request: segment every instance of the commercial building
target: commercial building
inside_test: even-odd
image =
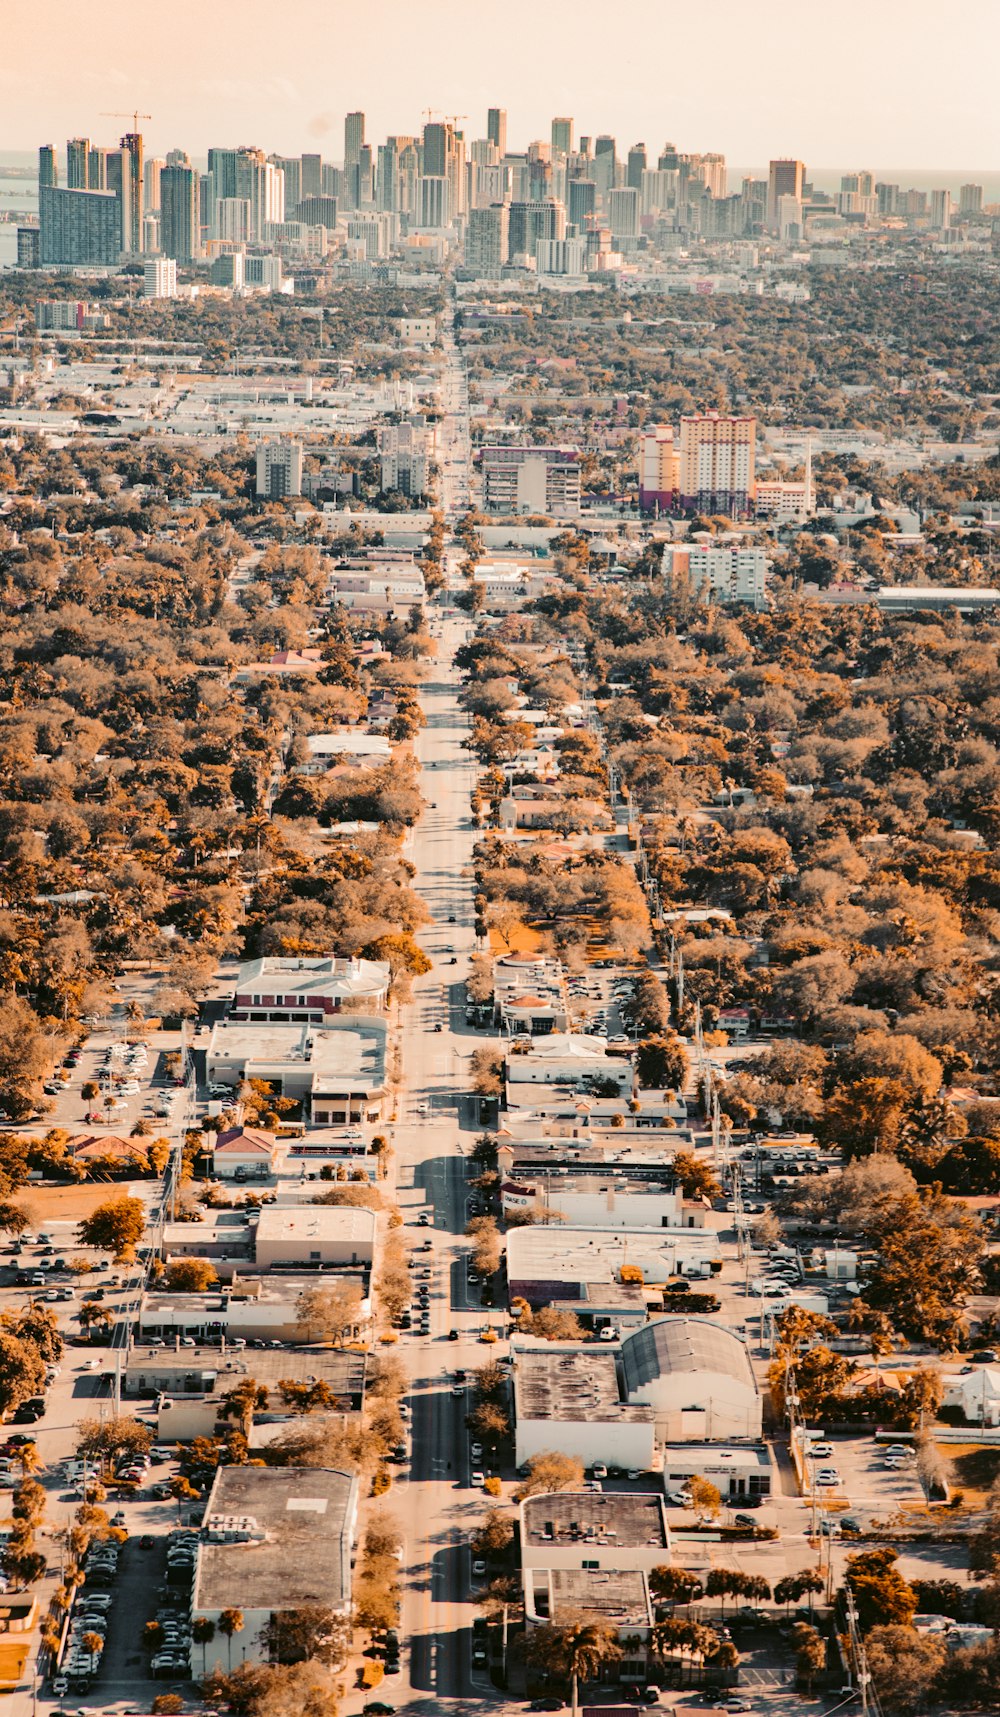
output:
[[[648,1470],[654,1461],[654,1409],[646,1404],[630,1404],[622,1398],[616,1354],[593,1346],[564,1346],[546,1342],[534,1345],[514,1339],[511,1350],[517,1463],[518,1467],[542,1452],[553,1451],[581,1460],[585,1466],[608,1461],[627,1469]]]
[[[268,1178],[272,1172],[277,1152],[275,1134],[262,1129],[238,1127],[224,1130],[215,1135],[212,1156],[213,1173],[219,1178],[239,1181]]]
[[[511,1036],[543,1036],[553,1032],[565,1032],[569,1023],[564,971],[560,960],[544,955],[509,954],[493,961],[494,1019]]]
[[[43,267],[66,264],[73,266],[112,266],[118,264],[122,249],[120,201],[115,195],[97,191],[60,189],[53,185],[41,185],[39,192],[39,264]]]
[[[168,1353],[171,1345],[203,1343],[217,1347],[252,1342],[300,1343],[303,1334],[298,1311],[299,1300],[306,1290],[351,1282],[358,1287],[362,1295],[358,1321],[367,1323],[371,1310],[369,1296],[370,1267],[337,1268],[315,1265],[295,1271],[278,1269],[266,1275],[255,1275],[253,1261],[242,1257],[228,1271],[225,1259],[207,1250],[179,1252],[167,1227],[167,1257],[209,1256],[221,1274],[228,1273],[226,1286],[203,1293],[155,1292],[146,1295],[137,1317],[139,1339],[146,1342],[163,1342]]]
[[[591,1620],[616,1631],[624,1654],[609,1673],[617,1680],[644,1679],[648,1665],[648,1642],[654,1620],[654,1606],[648,1581],[653,1568],[670,1562],[670,1539],[660,1497],[650,1493],[598,1493],[565,1491],[530,1497],[521,1506],[520,1541],[526,1626],[530,1628]]]
[[[303,449],[300,443],[287,439],[263,441],[258,448],[256,458],[256,496],[274,500],[302,494]]]
[[[519,445],[483,446],[480,461],[483,479],[483,501],[487,511],[504,514],[533,513],[555,516],[565,516],[579,512],[581,495],[579,448],[571,447]]]
[[[529,1053],[510,1054],[507,1063],[508,1101],[514,1105],[531,1100],[531,1093],[521,1088],[528,1086],[555,1086],[578,1092],[586,1090],[596,1081],[610,1081],[619,1091],[631,1096],[633,1087],[633,1073],[630,1059],[609,1055],[604,1038],[580,1033],[555,1032],[545,1035],[539,1034]],[[515,993],[507,996],[502,1005],[512,1033],[525,1031],[517,1015],[525,1008],[533,1009],[540,998]]]
[[[496,107],[492,107],[487,110],[487,138],[493,143],[502,158],[507,152],[507,110]]]
[[[208,1081],[236,1087],[246,1079],[261,1079],[271,1084],[277,1093],[302,1104],[304,1114],[316,1125],[343,1125],[380,1120],[386,1095],[386,1055],[387,1027],[384,1019],[361,1014],[328,1021],[325,1026],[218,1023],[213,1028],[206,1056]]]
[[[164,256],[187,264],[201,254],[201,235],[199,210],[200,174],[190,163],[165,166],[160,173],[160,247]]]
[[[177,298],[177,263],[172,257],[163,256],[145,260],[143,267],[143,298],[149,300]]]
[[[390,966],[384,962],[334,956],[322,957],[264,957],[241,965],[228,1015],[233,1022],[302,1024],[320,1024],[340,1013],[373,1013],[383,1011],[387,1004],[390,979]]]
[[[181,1346],[177,1336],[173,1346],[132,1345],[121,1378],[122,1394],[127,1400],[156,1399],[157,1436],[164,1441],[183,1442],[216,1435],[226,1394],[249,1375],[262,1386],[275,1389],[270,1411],[281,1416],[280,1395],[275,1386],[283,1380],[324,1383],[336,1400],[338,1412],[358,1414],[363,1406],[367,1361],[362,1353],[323,1347],[256,1349],[250,1359],[242,1336],[232,1341],[219,1334],[213,1343],[195,1347]]]
[[[540,1222],[561,1222],[571,1226],[613,1229],[651,1228],[656,1230],[685,1227],[688,1214],[683,1196],[673,1185],[668,1171],[666,1178],[645,1181],[617,1175],[614,1170],[597,1173],[574,1172],[565,1168],[548,1171],[537,1168],[503,1177],[499,1191],[503,1210]],[[704,1205],[691,1213],[700,1215],[704,1225]]]
[[[40,331],[65,330],[82,330],[87,307],[83,301],[51,301],[41,300],[36,302],[34,313],[35,327]]]
[[[778,230],[779,204],[782,197],[789,197],[802,204],[805,180],[805,166],[801,161],[785,158],[772,160],[769,165],[768,192],[768,225],[774,230]]]
[[[516,1228],[508,1234],[508,1278],[510,1301],[522,1299],[533,1309],[548,1305],[574,1313],[587,1328],[641,1331],[649,1311],[662,1309],[662,1290],[676,1274],[709,1277],[718,1256],[718,1237],[708,1231],[640,1228],[621,1229],[579,1228],[559,1224]],[[735,1436],[756,1433],[728,1431],[690,1434]],[[623,1399],[654,1399],[626,1390]],[[741,1343],[734,1337],[737,1347],[745,1354]]]
[[[480,278],[499,279],[509,253],[509,205],[503,202],[470,208],[465,231],[465,263],[467,268]]]
[[[375,1257],[377,1214],[368,1208],[349,1206],[305,1205],[287,1206],[272,1204],[261,1207],[256,1229],[255,1262],[260,1270],[289,1266],[330,1266],[372,1265]]]
[[[681,417],[680,426],[679,471],[679,503],[682,508],[737,517],[747,517],[752,510],[755,482],[755,453],[756,419],[749,416],[729,416],[713,412],[702,415]]]
[[[692,1441],[729,1441],[733,1439],[760,1439],[763,1408],[747,1347],[739,1335],[722,1323],[706,1317],[660,1317],[623,1338],[621,1348],[624,1396],[631,1402],[645,1402],[655,1409],[657,1441],[663,1444]]]
[[[695,1443],[665,1447],[662,1452],[663,1483],[666,1491],[677,1490],[694,1477],[700,1477],[715,1485],[724,1502],[736,1507],[748,1498],[764,1498],[771,1495],[772,1471],[770,1455],[765,1442],[750,1442],[725,1447],[712,1443]]]
[[[671,425],[660,424],[641,434],[639,444],[639,505],[645,511],[670,512],[676,506],[679,484],[679,454]]]
[[[331,1469],[219,1466],[207,1504],[197,1556],[192,1595],[192,1620],[218,1623],[225,1610],[237,1609],[244,1619],[237,1649],[243,1661],[268,1662],[271,1655],[263,1631],[278,1613],[313,1605],[346,1616],[350,1613],[352,1552],[357,1528],[358,1482],[356,1475]],[[222,1633],[216,1633],[217,1644],[206,1651],[209,1668],[230,1668],[229,1651],[222,1649]]]

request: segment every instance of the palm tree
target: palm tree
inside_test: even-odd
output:
[[[571,1682],[572,1696],[572,1717],[577,1717],[579,1682],[595,1679],[606,1664],[618,1661],[622,1655],[622,1648],[615,1630],[606,1624],[581,1620],[560,1628],[552,1627],[538,1630],[533,1641],[536,1656]]]
[[[227,1667],[231,1673],[231,1649],[232,1637],[244,1629],[244,1615],[241,1609],[235,1608],[227,1608],[220,1613],[217,1625],[218,1629],[227,1639]]]
[[[192,1628],[192,1636],[195,1641],[202,1644],[203,1650],[203,1677],[207,1675],[207,1644],[214,1639],[216,1632],[216,1625],[209,1617],[199,1617],[194,1620]]]

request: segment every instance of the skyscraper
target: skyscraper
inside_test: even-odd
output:
[[[67,140],[67,189],[89,189],[88,164],[90,144],[87,137]]]
[[[633,240],[638,237],[639,227],[639,193],[636,188],[628,186],[612,190],[609,195],[609,216],[613,240]]]
[[[952,202],[950,190],[944,189],[936,189],[931,191],[930,210],[930,223],[932,228],[939,230],[946,230],[951,226],[952,212]]]
[[[487,137],[496,147],[501,157],[505,156],[507,149],[507,111],[498,107],[488,108],[487,121]]]
[[[616,146],[615,139],[608,135],[597,136],[595,146],[593,176],[597,185],[599,195],[604,199],[614,186],[616,177]]]
[[[130,202],[131,186],[128,154],[124,149],[106,151],[106,176],[107,190],[115,195],[118,204],[120,228],[120,248],[124,251],[129,251],[131,239],[131,223]]]
[[[417,214],[420,227],[424,228],[439,229],[448,226],[450,221],[449,192],[448,178],[444,175],[429,175],[425,174],[417,180],[418,198],[418,209]]]
[[[647,157],[645,143],[639,142],[630,149],[627,161],[626,185],[630,188],[640,191],[642,187],[642,175],[647,167]]]
[[[775,229],[778,224],[779,202],[782,197],[791,197],[801,202],[803,194],[805,167],[802,162],[794,159],[775,159],[769,165],[768,198],[768,225]]]
[[[38,157],[38,178],[39,188],[58,186],[58,167],[55,147],[51,145],[46,145],[39,148]]]
[[[144,164],[144,205],[147,214],[152,211],[160,211],[160,176],[167,163],[162,157],[147,157]]]
[[[143,140],[141,134],[125,134],[121,141],[120,147],[127,157],[129,195],[128,206],[128,225],[126,231],[126,249],[137,255],[142,249],[143,184]]]
[[[39,256],[41,267],[61,264],[80,265],[115,265],[119,260],[122,248],[120,200],[116,195],[85,190],[60,189],[56,186],[41,186],[39,193],[40,237]]]
[[[359,170],[362,151],[365,145],[365,116],[363,112],[353,112],[346,115],[345,122],[344,172],[346,181],[347,201],[349,206],[358,208],[360,201]]]
[[[596,212],[596,183],[590,178],[570,179],[568,187],[568,213],[570,222],[576,226],[579,232],[585,231],[593,222]]]
[[[283,172],[284,178],[286,210],[297,205],[302,200],[302,167],[301,158],[272,155],[272,163]]]
[[[302,154],[301,162],[300,199],[323,194],[322,172],[323,168],[322,157],[318,154]]]
[[[982,214],[984,197],[983,186],[971,183],[960,186],[960,213],[964,216]]]
[[[198,170],[189,164],[164,167],[160,176],[160,247],[164,256],[186,264],[201,254]]]
[[[481,278],[499,279],[502,268],[507,259],[509,246],[509,207],[505,204],[494,204],[487,207],[474,207],[469,212],[465,238],[465,261],[468,268]]]
[[[567,155],[573,152],[573,139],[574,123],[572,117],[557,117],[551,121],[551,144],[553,152],[558,150]]]
[[[99,147],[91,146],[88,156],[87,167],[88,171],[87,188],[91,190],[98,190],[102,191],[107,189],[107,149]]]

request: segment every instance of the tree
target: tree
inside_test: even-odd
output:
[[[498,1226],[493,1217],[486,1215],[472,1218],[468,1223],[465,1230],[466,1236],[474,1240],[473,1261],[476,1270],[483,1276],[491,1276],[499,1269],[501,1254],[500,1236]]]
[[[35,1012],[20,996],[9,994],[0,1003],[0,1106],[15,1122],[31,1115],[40,1100],[42,1081],[50,1074],[57,1048],[62,1052],[60,1038],[45,1033]]]
[[[219,1411],[220,1418],[235,1419],[239,1431],[245,1439],[250,1437],[256,1411],[267,1409],[270,1397],[267,1386],[257,1384],[253,1378],[246,1377],[235,1387],[226,1393]]]
[[[556,1341],[578,1341],[583,1339],[584,1333],[583,1327],[576,1314],[551,1306],[543,1306],[520,1319],[519,1326],[524,1332],[544,1339]]]
[[[307,1342],[321,1339],[339,1345],[359,1327],[362,1314],[362,1296],[360,1287],[352,1282],[340,1282],[326,1286],[307,1289],[299,1298],[296,1308],[296,1323],[300,1339]]]
[[[686,1151],[677,1151],[673,1160],[673,1170],[684,1196],[688,1198],[706,1197],[711,1199],[720,1195],[721,1185],[707,1162]]]
[[[866,1633],[877,1624],[894,1624],[909,1627],[916,1609],[916,1593],[895,1567],[899,1553],[888,1547],[849,1556],[847,1560],[846,1585],[854,1595],[861,1630]]]
[[[258,1635],[258,1642],[267,1652],[271,1663],[292,1664],[310,1660],[337,1667],[344,1662],[349,1638],[348,1623],[333,1610],[321,1605],[304,1605],[293,1609],[274,1611]]]
[[[528,1471],[515,1493],[515,1500],[519,1502],[530,1496],[550,1491],[578,1489],[584,1480],[584,1464],[576,1458],[557,1452],[542,1452],[530,1458],[527,1464]]]
[[[826,1668],[826,1648],[824,1640],[815,1628],[804,1622],[797,1622],[792,1630],[792,1641],[796,1654],[796,1671],[799,1682],[804,1684],[807,1692],[811,1697],[814,1678]]]
[[[703,1583],[698,1575],[677,1566],[657,1566],[650,1573],[650,1587],[654,1597],[659,1602],[668,1603],[672,1611],[677,1604],[687,1605],[699,1601],[704,1595]]]
[[[217,1284],[219,1279],[214,1266],[207,1259],[193,1258],[175,1259],[169,1263],[161,1285],[168,1291],[182,1293],[195,1293],[206,1292]]]
[[[78,1243],[113,1253],[117,1262],[133,1257],[137,1246],[145,1230],[146,1220],[145,1206],[142,1200],[124,1194],[96,1207],[78,1226]]]
[[[502,1071],[504,1063],[504,1054],[500,1051],[481,1046],[474,1050],[470,1060],[471,1083],[473,1092],[482,1097],[495,1098],[500,1096],[502,1089]]]
[[[722,1508],[721,1494],[716,1485],[696,1474],[689,1481],[688,1486],[691,1496],[691,1507],[700,1512],[711,1515],[713,1519],[718,1518]]]
[[[96,1460],[106,1465],[128,1455],[147,1455],[154,1441],[153,1428],[132,1416],[120,1416],[104,1420],[84,1419],[79,1422],[77,1430],[77,1453],[88,1460]]]
[[[472,1543],[475,1555],[485,1558],[499,1558],[512,1547],[514,1535],[512,1519],[505,1511],[497,1507],[492,1507],[487,1510],[486,1516],[481,1526],[474,1533]]]
[[[644,1037],[638,1044],[635,1063],[639,1086],[646,1088],[669,1088],[682,1091],[687,1078],[689,1063],[685,1048],[675,1034],[667,1035]]]
[[[606,1667],[621,1660],[623,1652],[615,1630],[608,1625],[591,1621],[581,1620],[558,1627],[546,1623],[535,1629],[529,1639],[529,1658],[533,1665],[568,1681],[571,1686],[571,1705],[573,1717],[577,1717],[579,1683],[595,1680]]]
[[[57,1362],[62,1356],[64,1346],[55,1312],[33,1299],[24,1312],[17,1314],[5,1314],[0,1322],[20,1339],[34,1345],[44,1360],[50,1364]]]
[[[932,1702],[934,1685],[948,1657],[946,1645],[934,1635],[916,1633],[908,1625],[873,1626],[866,1640],[867,1662],[882,1709],[906,1717],[911,1713],[926,1711]]]
[[[93,1340],[95,1331],[106,1331],[114,1321],[114,1316],[110,1308],[92,1301],[83,1302],[77,1316],[81,1329],[87,1333]]]
[[[192,1636],[194,1641],[202,1646],[202,1670],[203,1678],[207,1673],[207,1646],[215,1638],[216,1630],[215,1622],[211,1618],[205,1617],[197,1617],[192,1624]]]
[[[244,1615],[242,1609],[230,1607],[222,1611],[217,1622],[218,1631],[227,1639],[227,1661],[231,1671],[232,1640],[235,1635],[244,1629]]]
[[[45,1362],[37,1347],[32,1342],[23,1340],[8,1330],[0,1329],[0,1413],[6,1414],[25,1400],[41,1391],[44,1385],[45,1373]]]

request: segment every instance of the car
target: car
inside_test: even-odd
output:
[[[394,1717],[396,1707],[383,1701],[368,1701],[363,1707],[363,1717]]]
[[[613,1326],[606,1326],[599,1331],[599,1340],[603,1342],[612,1342],[618,1339],[619,1333],[618,1329]]]
[[[427,1226],[430,1221],[430,1214],[427,1210],[422,1210],[417,1217],[417,1224],[423,1226]]]
[[[67,1676],[63,1674],[59,1674],[54,1677],[51,1683],[51,1690],[54,1697],[60,1698],[66,1695],[68,1691],[69,1685]]]
[[[472,1658],[473,1664],[482,1665],[487,1662],[487,1651],[484,1644],[478,1641],[473,1643]]]
[[[806,1452],[810,1458],[828,1461],[832,1459],[834,1455],[833,1447],[829,1443],[819,1442],[810,1445]]]
[[[752,1713],[754,1709],[753,1705],[745,1697],[738,1695],[727,1697],[722,1703],[721,1709],[733,1713]]]
[[[465,1388],[463,1384],[457,1383],[453,1385],[451,1393],[453,1397],[458,1398],[464,1397],[465,1393]]]
[[[528,1709],[534,1712],[556,1711],[564,1708],[564,1701],[556,1696],[544,1696],[531,1702]]]
[[[753,1516],[742,1512],[738,1512],[733,1516],[734,1526],[747,1529],[756,1529],[756,1522]]]
[[[608,1477],[608,1468],[604,1462],[595,1462],[592,1466],[591,1470],[592,1476],[596,1479],[603,1479]]]
[[[470,1445],[470,1458],[475,1461],[481,1460],[483,1453],[483,1447],[480,1441],[473,1441]]]
[[[120,1088],[123,1095],[127,1096],[138,1095],[141,1088],[139,1082],[134,1079],[127,1079]]]
[[[400,1660],[398,1656],[394,1656],[385,1658],[383,1665],[383,1671],[385,1675],[394,1675],[399,1673],[400,1669]]]
[[[815,1476],[815,1483],[820,1486],[827,1487],[840,1485],[841,1479],[838,1471],[834,1468],[824,1468],[817,1472]]]
[[[913,1446],[898,1444],[891,1444],[884,1448],[883,1452],[886,1457],[898,1460],[907,1460],[913,1457],[914,1453]]]
[[[840,1517],[840,1526],[842,1531],[852,1533],[860,1534],[863,1530],[862,1524],[858,1517],[846,1514]]]
[[[485,1577],[487,1570],[487,1565],[485,1560],[481,1558],[475,1558],[472,1563],[472,1573],[475,1578],[480,1578]]]
[[[975,1351],[972,1355],[973,1361],[979,1364],[991,1365],[998,1363],[998,1352],[992,1349],[988,1348]]]
[[[459,1331],[454,1328],[449,1330],[447,1339],[453,1342],[457,1342],[460,1338]]]
[[[427,1102],[419,1102],[417,1105],[417,1114],[421,1116],[426,1116],[429,1111]]]
[[[763,1290],[763,1296],[766,1298],[790,1298],[792,1294],[792,1289],[785,1283],[765,1283]]]
[[[470,1483],[472,1487],[477,1488],[483,1487],[485,1483],[485,1473],[480,1469],[474,1469],[470,1475]]]

